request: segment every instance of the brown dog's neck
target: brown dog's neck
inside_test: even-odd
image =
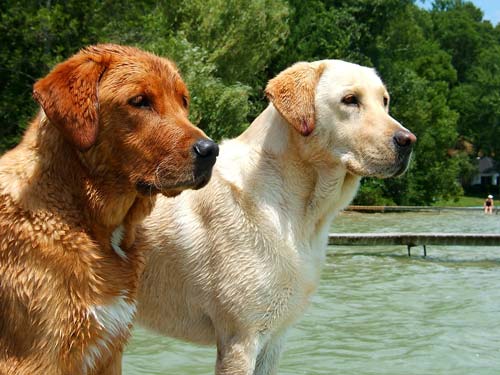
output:
[[[128,181],[110,170],[100,169],[98,173],[92,173],[84,163],[80,154],[72,145],[68,144],[60,133],[41,112],[31,124],[19,146],[5,155],[2,159],[0,182],[2,190],[10,195],[25,210],[34,211],[58,209],[65,212],[65,217],[75,222],[73,224],[87,228],[94,233],[100,232],[99,237],[110,237],[116,228],[123,224],[125,232],[123,243],[130,244],[134,241],[135,226],[151,212],[156,197],[147,197],[140,195]],[[2,182],[2,172],[12,177],[7,185]]]
[[[82,172],[73,150],[64,142],[63,138],[55,128],[48,121],[41,110],[36,118],[32,121],[19,145],[4,155],[1,160],[1,175],[6,177],[1,179],[2,191],[11,196],[15,202],[21,206],[24,210],[33,211],[43,210],[49,206],[55,206],[59,210],[70,211],[69,207],[76,207],[74,197],[79,195],[82,182],[81,176]],[[81,201],[77,208],[81,211]]]

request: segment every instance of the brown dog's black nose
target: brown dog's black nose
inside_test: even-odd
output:
[[[404,150],[410,150],[412,145],[416,142],[417,139],[415,135],[410,132],[401,130],[399,130],[394,134],[393,138],[394,142],[399,149]]]
[[[200,139],[194,144],[193,148],[197,156],[203,158],[214,158],[218,156],[219,152],[219,148],[217,144],[217,143],[207,139]]]
[[[194,165],[194,169],[195,189],[199,189],[207,184],[210,178],[212,171],[212,169],[216,161],[216,159],[219,154],[219,149],[218,145],[214,142],[208,139],[203,138],[198,140],[193,146],[193,151],[195,155]]]

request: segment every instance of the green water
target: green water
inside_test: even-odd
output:
[[[407,257],[405,247],[330,247],[320,287],[306,315],[290,332],[280,367],[280,374],[339,375],[500,375],[500,247],[464,247],[428,246],[428,258],[422,258],[420,249],[414,247],[412,259]],[[461,212],[439,213],[404,213],[370,214],[344,213],[333,223],[332,232],[413,232],[500,233],[500,215],[487,216],[479,212]],[[197,346],[154,335],[137,327],[124,357],[124,375],[153,374],[213,374],[215,348]]]

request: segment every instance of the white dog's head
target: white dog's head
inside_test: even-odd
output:
[[[359,176],[389,177],[402,174],[407,168],[410,158],[412,147],[416,140],[415,136],[389,115],[389,95],[381,80],[373,69],[338,60],[324,60],[311,63],[298,63],[285,70],[269,82],[266,88],[266,94],[280,114],[296,129],[304,141],[300,143],[301,153],[310,160],[330,160],[341,163],[349,172]]]

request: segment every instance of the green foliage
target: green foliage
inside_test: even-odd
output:
[[[419,8],[413,0],[275,0],[149,0],[125,1],[28,0],[24,1],[4,0],[0,4],[0,96],[0,153],[15,145],[27,122],[35,114],[36,106],[31,97],[32,84],[53,66],[86,45],[101,42],[131,44],[170,58],[176,62],[191,92],[191,120],[217,140],[238,135],[267,104],[262,92],[268,79],[295,62],[337,58],[375,67],[384,79],[391,94],[391,114],[417,135],[418,140],[410,168],[404,176],[387,180],[365,179],[355,202],[362,204],[428,204],[443,199],[452,199],[462,192],[457,181],[471,175],[470,155],[456,150],[458,138],[468,140],[483,154],[500,155],[500,42],[500,27],[482,19],[482,12],[470,2],[459,0],[435,0],[430,11]]]
[[[84,4],[77,6],[76,2],[70,6],[65,6],[60,2],[55,1],[49,6],[43,6],[37,1],[3,1],[0,6],[0,33],[2,37],[0,53],[0,116],[0,152],[13,146],[37,107],[31,98],[32,84],[46,72],[53,65],[75,52],[80,45],[88,44],[94,41],[88,27],[88,13],[91,9]]]
[[[484,195],[480,197],[468,196],[455,197],[457,198],[446,200],[446,199],[435,202],[434,206],[445,207],[482,207],[485,201],[485,197]]]
[[[469,139],[484,153],[492,155],[500,155],[500,146],[498,141],[500,138],[500,45],[494,45],[489,48],[482,50],[477,57],[477,62],[467,70],[464,83],[454,88],[450,98],[450,105],[460,113],[460,119],[458,122],[458,131],[463,135]]]
[[[397,205],[392,199],[387,197],[387,191],[385,183],[381,179],[366,178],[363,182],[352,204],[361,205],[375,205],[386,206]]]
[[[300,61],[311,61],[332,58],[341,58],[352,61],[359,60],[366,60],[358,49],[361,31],[352,14],[342,8],[329,7],[325,1],[319,0],[302,1],[298,0],[288,0],[291,6],[290,27],[290,35],[285,41],[284,53],[277,55],[271,67],[270,77],[294,63]]]
[[[283,48],[282,43],[288,32],[286,20],[288,8],[283,1],[207,0],[165,1],[127,1],[119,2],[90,0],[84,3],[77,1],[28,1],[23,4],[13,0],[6,0],[0,4],[1,15],[0,30],[3,36],[0,53],[0,119],[2,124],[0,136],[0,152],[12,147],[17,141],[29,118],[33,116],[36,106],[31,97],[32,84],[54,65],[86,45],[101,42],[111,42],[134,45],[173,59],[179,65],[191,93],[191,119],[215,139],[237,136],[264,106],[262,91],[267,79],[266,70],[271,58]]]
[[[425,12],[409,6],[405,19],[394,20],[386,29],[384,39],[378,42],[380,51],[379,68],[384,74],[387,86],[392,94],[392,112],[395,117],[417,135],[418,139],[411,166],[407,174],[400,178],[385,181],[386,190],[397,204],[429,204],[443,196],[453,196],[461,192],[460,187],[456,180],[459,171],[456,159],[448,156],[448,150],[454,147],[457,139],[456,124],[459,115],[448,106],[449,87],[456,79],[456,72],[447,53],[441,50],[436,42],[428,40],[425,25],[429,23],[429,16]]]
[[[481,22],[482,18],[482,13],[470,3],[459,0],[439,0],[435,2],[432,13],[434,29],[434,35],[445,51],[451,54],[453,65],[457,71],[459,81],[463,80],[467,70],[475,61],[484,41],[483,26]]]

